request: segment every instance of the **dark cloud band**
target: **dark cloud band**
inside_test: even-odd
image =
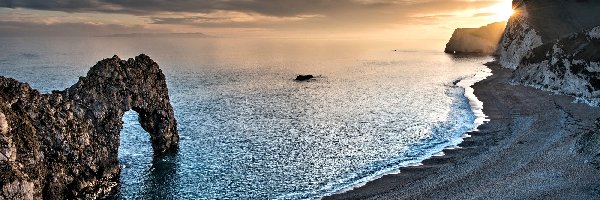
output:
[[[271,16],[276,16],[280,17],[313,14],[332,15],[341,12],[351,12],[361,10],[380,10],[395,11],[399,13],[411,9],[426,9],[430,8],[445,9],[450,9],[468,6],[489,5],[500,2],[500,0],[474,1],[458,0],[340,0],[0,0],[0,7],[15,8],[22,8],[70,12],[93,12],[120,13],[138,15],[151,15],[158,12],[176,12],[209,13],[220,10],[256,13]]]

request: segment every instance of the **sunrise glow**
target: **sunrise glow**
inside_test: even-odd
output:
[[[490,17],[493,19],[499,21],[506,21],[513,15],[515,11],[512,8],[512,2],[510,1],[507,1],[503,2],[488,8],[486,8],[487,11],[495,14]]]
[[[535,196],[550,199],[600,199],[600,0],[0,0],[0,199],[290,199],[528,199]]]

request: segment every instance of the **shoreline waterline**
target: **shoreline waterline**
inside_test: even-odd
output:
[[[66,88],[87,71],[90,61],[106,55],[128,57],[143,48],[164,70],[180,134],[180,149],[174,160],[153,162],[148,133],[138,124],[136,115],[129,116],[120,136],[119,161],[127,166],[121,172],[118,197],[125,199],[141,197],[158,199],[173,196],[181,198],[303,199],[317,198],[349,187],[353,183],[369,182],[374,174],[393,173],[400,166],[409,166],[440,151],[471,128],[474,117],[462,89],[451,83],[476,73],[483,68],[480,64],[487,61],[488,57],[469,57],[453,56],[439,52],[403,51],[389,51],[402,45],[367,41],[350,42],[344,41],[321,42],[233,40],[212,41],[179,39],[175,40],[156,39],[152,44],[143,39],[121,40],[110,38],[88,41],[81,39],[57,40],[7,41],[7,46],[24,54],[3,51],[3,75],[28,83],[43,92]],[[314,81],[298,83],[292,80],[296,75],[310,73],[324,77]],[[85,46],[72,46],[86,42],[99,47],[92,53],[85,51]]]
[[[478,131],[478,127],[483,124],[491,120],[487,116],[483,111],[483,102],[478,99],[474,92],[473,85],[488,78],[493,75],[492,70],[483,63],[482,65],[486,67],[477,72],[472,77],[464,77],[453,82],[454,86],[463,88],[463,95],[468,101],[471,110],[475,118],[472,129],[463,133],[462,135],[455,139],[446,143],[442,149],[433,153],[420,161],[403,163],[394,167],[391,167],[387,169],[381,170],[384,173],[378,173],[361,179],[355,184],[351,184],[349,187],[320,196],[315,197],[312,199],[322,199],[333,195],[342,194],[364,186],[370,182],[374,181],[388,175],[400,174],[403,168],[410,167],[415,167],[424,166],[423,161],[436,157],[445,157],[444,151],[449,150],[453,150],[462,148],[459,145],[467,138],[471,137],[470,132]]]
[[[529,87],[508,84],[513,72],[494,63],[486,64],[492,71],[493,75],[473,86],[478,99],[485,103],[485,112],[490,121],[480,126],[479,130],[470,133],[474,137],[466,138],[461,145],[462,149],[443,151],[447,156],[430,158],[424,162],[424,166],[404,168],[403,173],[386,176],[371,182],[362,187],[345,193],[330,196],[323,199],[526,199],[535,196],[543,196],[553,199],[598,199],[597,189],[600,185],[597,181],[600,177],[597,166],[589,162],[590,156],[596,155],[576,150],[590,147],[581,143],[596,125],[596,119],[600,118],[600,109],[579,103],[572,103],[574,98],[570,96],[556,95]],[[540,176],[540,174],[552,174],[552,176]]]
[[[476,83],[485,79],[493,75],[492,70],[486,66],[482,71],[476,73],[474,77],[461,80],[456,85],[461,87],[465,89],[464,95],[469,101],[470,106],[476,118],[474,124],[475,122],[475,129],[470,131],[476,131],[479,126],[489,121],[488,117],[483,111],[483,102],[478,99],[474,92],[475,91],[472,86]]]

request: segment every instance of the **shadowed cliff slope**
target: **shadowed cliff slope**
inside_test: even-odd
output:
[[[41,94],[28,85],[9,78],[0,77],[0,199],[87,199],[100,197],[109,193],[114,186],[118,185],[120,170],[118,158],[119,137],[122,126],[122,117],[125,112],[131,109],[139,113],[141,126],[150,134],[154,151],[157,156],[176,149],[179,139],[173,111],[169,99],[165,76],[154,61],[145,55],[139,55],[134,59],[122,60],[115,56],[101,61],[91,68],[86,77],[81,77],[78,83],[63,91],[54,91],[50,94]]]

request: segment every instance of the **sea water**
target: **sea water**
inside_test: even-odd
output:
[[[160,158],[153,158],[149,136],[139,125],[136,113],[132,111],[125,113],[119,153],[122,171],[120,188],[115,198],[124,199],[312,199],[342,191],[408,165],[414,165],[448,147],[457,145],[466,132],[475,128],[483,113],[475,114],[464,90],[487,69],[481,64],[490,61],[490,57],[459,57],[441,53],[437,50],[419,50],[403,48],[402,42],[386,41],[317,40],[293,39],[105,38],[100,37],[62,38],[0,37],[0,75],[30,83],[32,87],[45,93],[66,88],[75,83],[98,60],[118,55],[124,60],[144,52],[155,60],[165,72],[181,138],[178,153]],[[295,75],[310,74],[317,76],[314,80],[303,82],[294,81]]]

